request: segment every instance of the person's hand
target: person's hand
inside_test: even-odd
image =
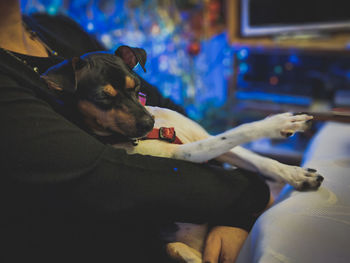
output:
[[[203,257],[203,263],[233,263],[236,259],[241,248],[248,235],[248,232],[242,229],[234,227],[218,226],[212,228],[207,237],[204,250]]]

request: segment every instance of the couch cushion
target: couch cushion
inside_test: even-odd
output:
[[[312,141],[305,155],[303,166],[317,169],[319,173],[326,178],[318,191],[300,192],[296,191],[288,184],[283,190],[275,205],[261,216],[257,221],[242,249],[237,262],[242,263],[254,262],[273,263],[277,262],[290,263],[329,262],[349,263],[350,255],[349,243],[350,239],[350,125],[331,122],[325,124]]]

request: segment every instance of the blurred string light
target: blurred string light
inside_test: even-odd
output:
[[[287,71],[291,71],[294,67],[294,66],[291,62],[287,62],[286,64],[285,62],[285,68]]]
[[[281,74],[283,72],[283,68],[279,65],[277,66],[275,66],[274,69],[274,73],[277,74]]]
[[[246,63],[241,63],[239,66],[239,72],[240,74],[244,74],[248,72],[249,70],[249,65]]]
[[[269,81],[271,85],[277,85],[279,82],[279,78],[276,76],[272,76],[271,78],[270,76],[270,81]]]
[[[91,22],[89,22],[86,27],[87,31],[91,32],[94,31],[95,27],[93,23]]]
[[[293,54],[289,56],[289,62],[293,63],[294,64],[299,64],[300,60],[299,56],[295,55],[297,54]]]
[[[237,53],[237,57],[239,60],[243,60],[248,58],[249,54],[249,50],[246,48],[242,48],[244,49],[240,49]]]
[[[53,15],[58,14],[56,13],[60,10],[59,9],[62,5],[63,4],[61,0],[53,0],[49,6],[48,6],[47,10],[48,14]]]

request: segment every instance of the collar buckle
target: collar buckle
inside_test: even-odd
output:
[[[169,128],[165,127],[160,127],[159,130],[159,138],[161,139],[169,142],[172,143],[175,141],[176,137],[176,133],[174,128],[172,127]]]

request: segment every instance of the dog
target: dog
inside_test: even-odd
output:
[[[179,159],[192,162],[202,163],[215,159],[220,162],[260,173],[265,176],[290,184],[299,190],[316,189],[321,185],[323,178],[316,170],[287,165],[279,162],[256,154],[239,145],[262,138],[285,138],[291,136],[295,133],[305,131],[313,117],[306,114],[283,113],[271,116],[259,121],[244,124],[215,136],[210,136],[200,125],[177,112],[167,109],[142,105],[140,101],[144,100],[144,94],[140,93],[141,82],[138,76],[132,69],[139,63],[145,71],[146,53],[143,49],[126,46],[120,46],[114,54],[106,52],[93,52],[63,62],[47,70],[41,77],[46,81],[49,88],[59,93],[73,93],[76,99],[76,106],[79,111],[86,126],[95,134],[103,138],[118,134],[123,140],[112,145],[117,148],[123,148],[130,154],[140,154]],[[201,262],[201,255],[207,230],[206,224],[198,225],[182,223],[176,223],[180,230],[172,234],[167,249],[169,254],[183,262]],[[150,134],[155,134],[154,138],[145,138]]]

